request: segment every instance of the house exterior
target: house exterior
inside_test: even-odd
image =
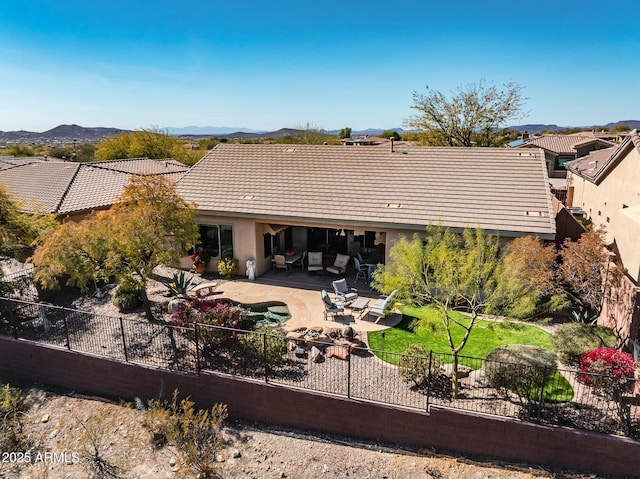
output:
[[[56,214],[63,220],[79,220],[92,211],[109,208],[127,186],[132,175],[163,175],[176,180],[187,171],[188,167],[172,159],[156,160],[145,158],[130,159],[90,163],[36,160],[24,161],[5,161],[0,172],[0,181],[12,195],[13,198],[19,201],[24,211],[31,213]]]
[[[536,235],[546,240],[554,240],[555,225],[543,151],[537,148],[524,151],[501,148],[359,148],[323,145],[259,145],[219,144],[185,174],[178,182],[178,191],[187,201],[196,203],[201,233],[199,243],[214,259],[231,255],[239,260],[241,273],[245,273],[246,261],[256,261],[256,275],[271,269],[271,258],[275,251],[323,251],[328,259],[337,253],[352,254],[361,251],[377,256],[378,262],[387,262],[389,248],[402,236],[425,232],[426,224],[439,223],[456,231],[478,226],[506,241],[519,236]],[[209,269],[216,268],[213,260]]]
[[[606,227],[608,243],[613,244],[630,276],[637,285],[640,280],[640,251],[638,239],[640,235],[640,135],[634,129],[618,147],[595,151],[588,155],[567,164],[567,181],[571,194],[571,206],[578,207],[584,210],[586,217],[592,221],[594,225]]]
[[[585,134],[586,135],[544,135],[525,139],[509,144],[515,148],[543,148],[546,161],[548,175],[553,184],[554,188],[559,189],[565,183],[562,181],[554,181],[553,178],[566,178],[566,172],[565,163],[581,157],[595,150],[612,147],[613,143],[594,136]]]

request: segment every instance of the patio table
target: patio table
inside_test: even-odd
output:
[[[285,255],[285,262],[287,266],[287,272],[292,270],[292,265],[302,257],[302,253],[293,253],[295,254]],[[275,259],[273,256],[271,259],[271,263],[275,263]]]
[[[361,319],[368,308],[370,300],[364,297],[359,297],[347,305],[345,306],[350,309],[353,315],[354,311],[357,315],[357,319]]]

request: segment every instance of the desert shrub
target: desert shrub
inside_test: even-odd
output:
[[[623,400],[622,396],[634,387],[634,376],[637,363],[631,354],[623,352],[611,348],[601,347],[587,352],[580,360],[580,371],[579,380],[594,390],[595,393],[609,400],[614,401],[612,408],[618,419],[618,424],[625,434],[632,434],[632,425],[630,405]]]
[[[580,365],[580,357],[589,351],[601,347],[614,347],[616,344],[616,338],[614,332],[609,328],[602,326],[574,322],[559,325],[551,338],[552,344],[561,362],[565,364],[577,367]]]
[[[217,471],[216,456],[222,445],[222,425],[227,416],[227,406],[222,404],[216,404],[210,409],[196,409],[194,403],[188,397],[178,401],[178,390],[174,390],[171,402],[151,401],[148,408],[145,412],[143,423],[151,435],[151,439],[156,447],[169,443],[175,446],[185,464],[201,478],[206,479],[220,478]]]
[[[403,350],[398,362],[398,370],[400,375],[405,382],[412,384],[412,387],[416,389],[428,389],[431,395],[442,398],[451,397],[452,384],[450,379],[445,374],[441,363],[436,356],[430,355],[425,353],[424,346],[419,344],[413,344]]]
[[[221,276],[226,279],[231,279],[235,277],[238,273],[239,267],[239,263],[237,259],[232,257],[228,257],[223,259],[218,260],[217,265],[218,271]]]
[[[142,293],[144,286],[143,282],[138,281],[128,275],[122,280],[117,289],[114,296],[113,303],[120,311],[124,311],[134,309],[142,304]]]
[[[274,366],[281,362],[287,351],[287,341],[285,336],[282,332],[273,331],[266,327],[263,327],[254,332],[243,334],[239,336],[239,348],[243,356],[260,364],[264,364],[265,360],[269,367]],[[266,355],[264,351],[265,341],[267,350]]]
[[[84,463],[87,471],[87,477],[91,479],[116,479],[123,478],[124,467],[120,462],[122,458],[115,457],[112,451],[112,434],[118,429],[120,422],[119,416],[107,408],[103,408],[98,414],[90,416],[86,420],[78,419],[82,431],[77,438],[80,446],[77,458]]]
[[[511,392],[515,395],[517,402],[531,415],[535,414],[544,400],[548,398],[544,394],[546,385],[554,377],[557,370],[557,358],[555,353],[542,348],[526,345],[508,345],[495,349],[486,355],[484,368],[486,380],[490,386],[503,393],[505,397],[511,399]],[[554,389],[554,393],[565,399],[565,394]]]
[[[186,297],[188,291],[190,291],[195,285],[193,282],[193,276],[186,273],[187,272],[182,271],[177,273],[174,272],[173,275],[172,280],[167,284],[167,288],[170,293],[175,296],[182,296]]]
[[[21,390],[12,388],[7,384],[0,389],[0,452],[5,451],[18,451],[26,449],[26,439],[23,434],[23,429],[22,416],[24,411]]]

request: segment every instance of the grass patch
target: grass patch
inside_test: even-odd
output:
[[[559,371],[555,371],[549,378],[545,384],[543,395],[545,402],[550,403],[559,403],[571,401],[573,399],[574,393],[573,388],[564,376]]]
[[[369,332],[368,337],[369,347],[373,350],[400,353],[413,344],[421,344],[428,351],[448,353],[450,349],[447,339],[447,335],[437,310],[431,307],[416,307],[406,306],[402,308],[403,317],[400,323],[395,327],[384,330],[384,338],[381,331]],[[550,334],[536,327],[507,321],[496,321],[478,320],[472,331],[467,344],[460,354],[473,358],[484,358],[489,351],[508,344],[524,344],[536,346],[552,350]],[[452,325],[452,335],[457,345],[464,335],[464,329],[457,325]],[[470,322],[468,316],[453,311],[453,316],[467,326]],[[477,361],[466,361],[462,357],[460,363],[473,367],[478,367]],[[420,319],[421,326],[417,328],[412,327]]]

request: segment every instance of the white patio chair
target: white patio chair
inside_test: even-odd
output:
[[[310,272],[324,271],[323,260],[323,252],[308,252],[308,265],[307,270]]]
[[[345,273],[348,262],[350,258],[348,255],[338,253],[334,262],[334,264],[326,268],[326,271],[330,272],[337,275],[341,275]]]

